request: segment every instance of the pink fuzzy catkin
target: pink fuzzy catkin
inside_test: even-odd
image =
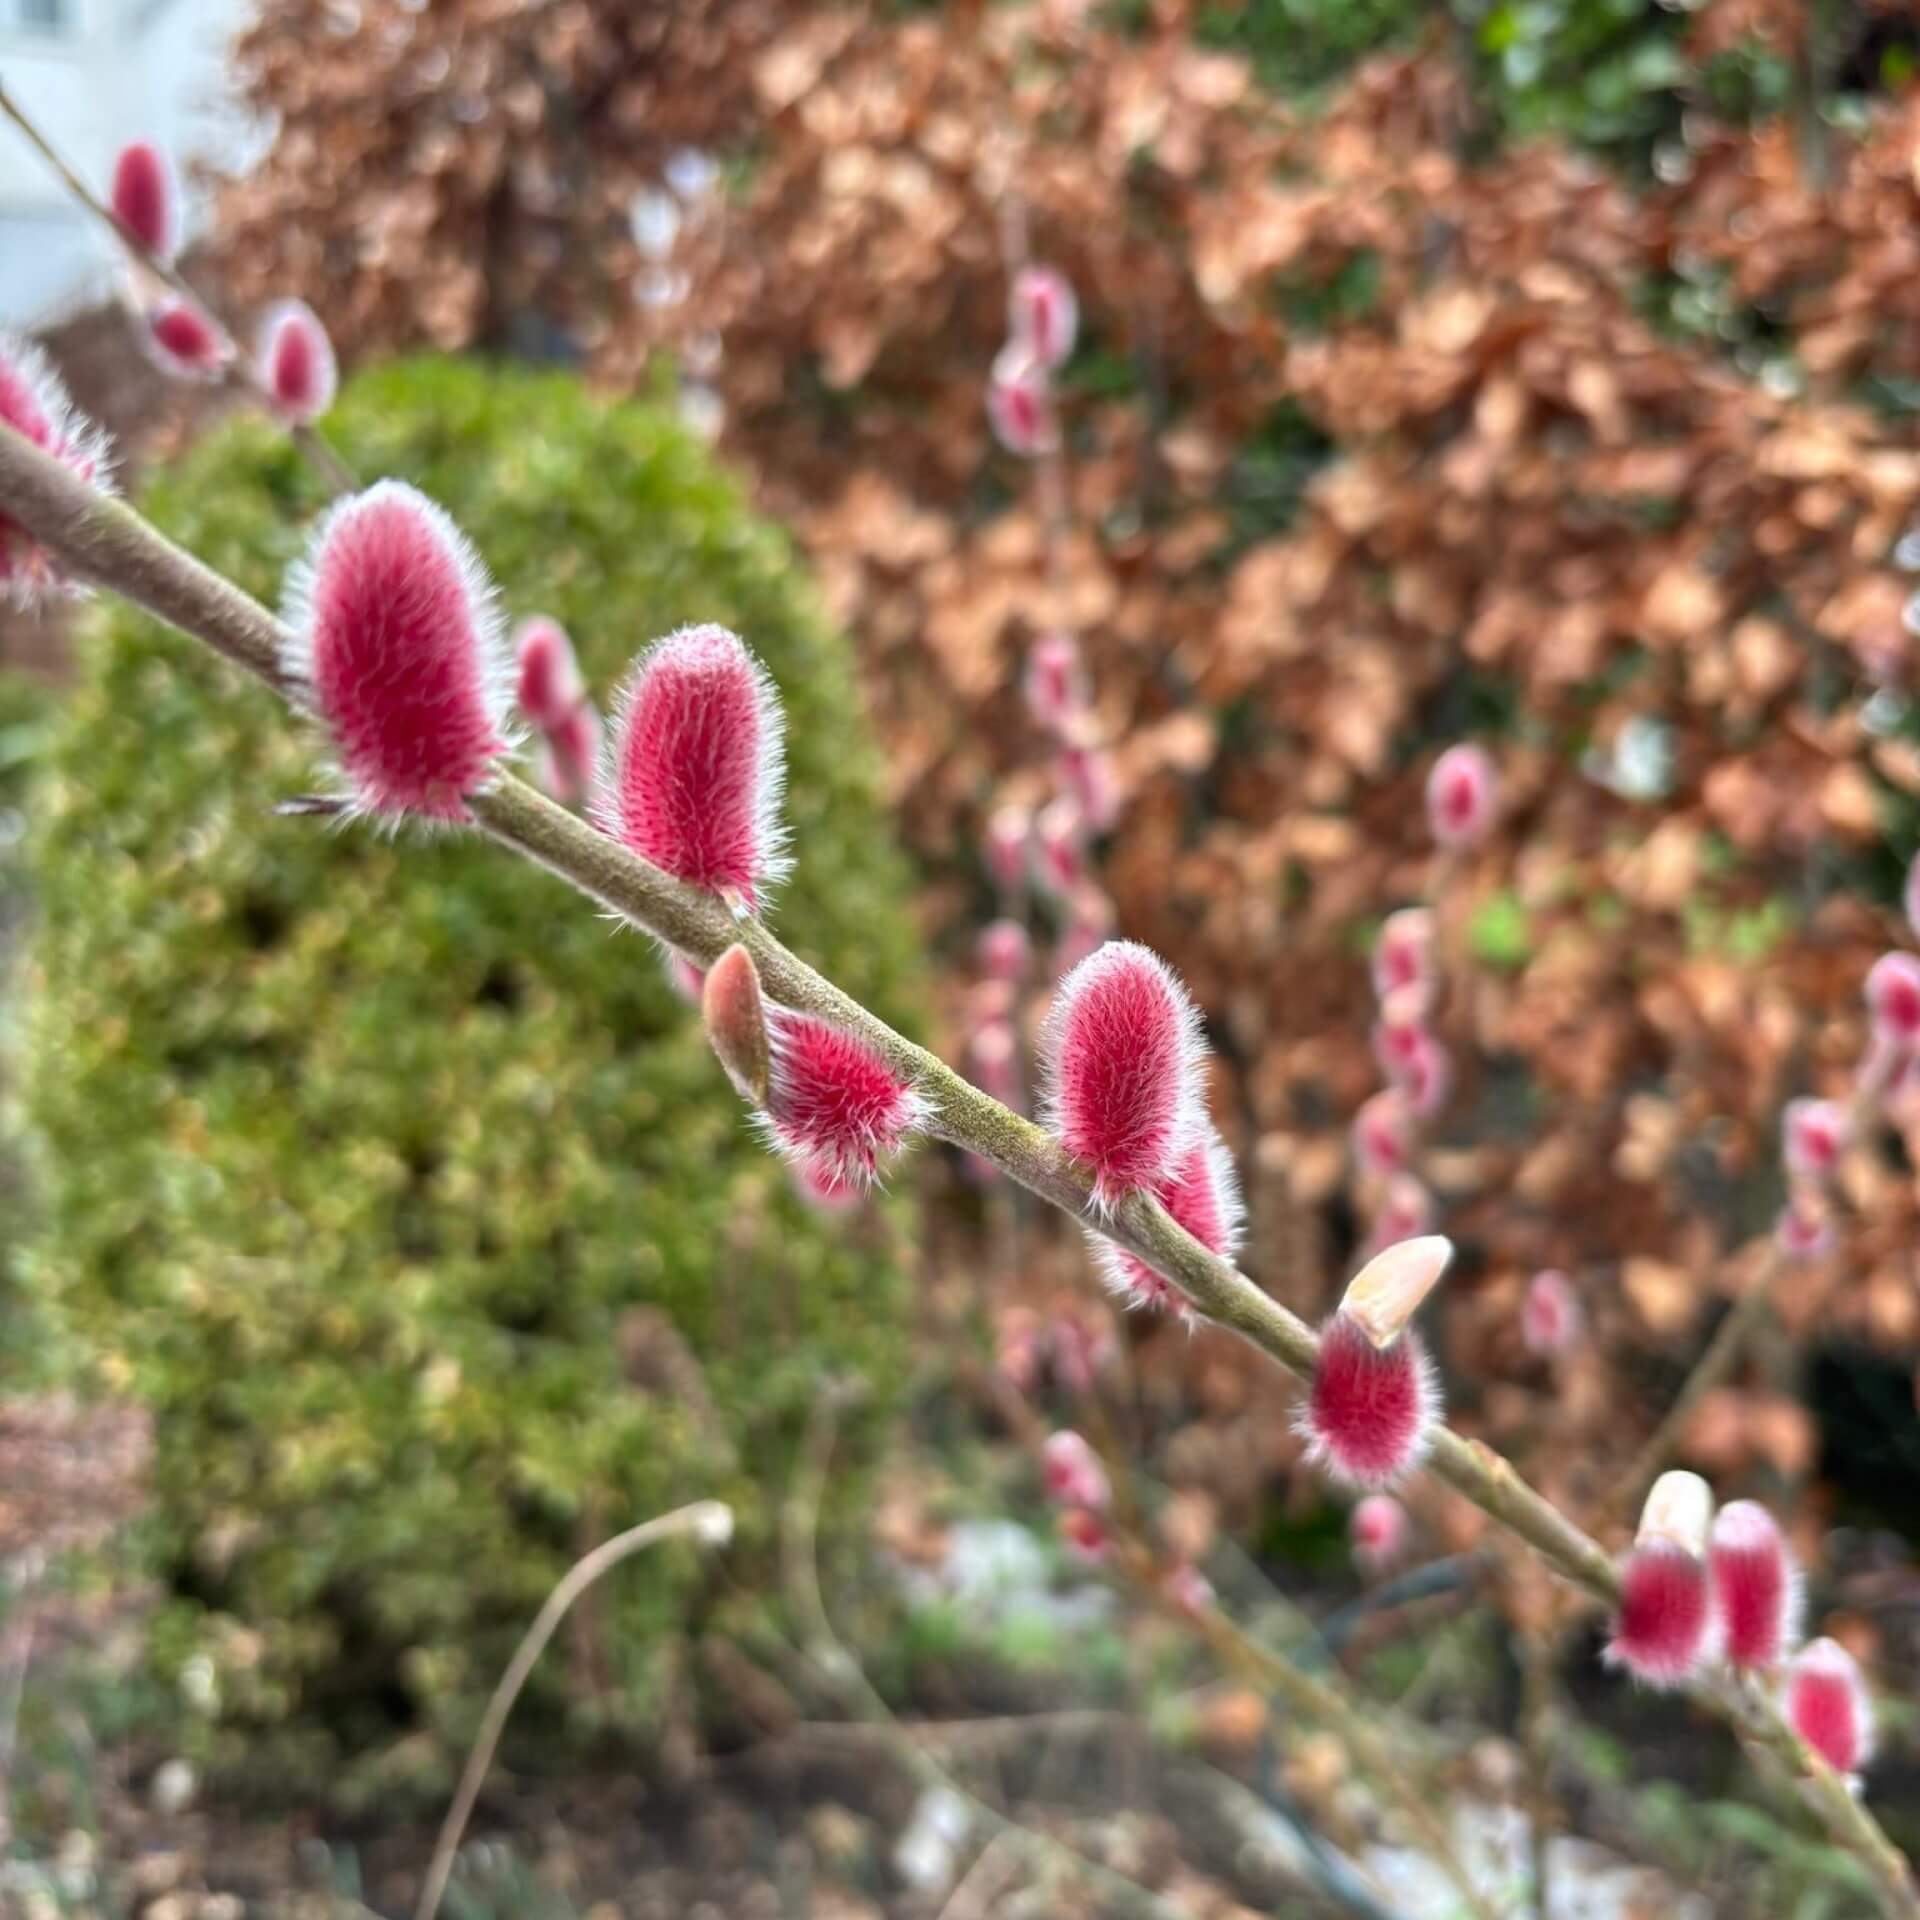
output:
[[[1772,1669],[1787,1655],[1798,1635],[1800,1584],[1798,1572],[1778,1525],[1766,1508],[1755,1501],[1732,1501],[1716,1515],[1709,1542],[1709,1565],[1720,1619],[1722,1650],[1730,1665],[1744,1672]]]
[[[1844,1647],[1830,1638],[1820,1638],[1800,1650],[1789,1667],[1783,1691],[1783,1703],[1787,1719],[1800,1739],[1840,1774],[1857,1776],[1872,1759],[1874,1732],[1871,1700],[1857,1663]]]
[[[161,370],[176,379],[200,382],[219,380],[233,357],[233,344],[204,308],[184,297],[166,293],[143,313],[143,337],[149,356]]]
[[[1408,1100],[1399,1090],[1391,1088],[1372,1095],[1357,1111],[1351,1131],[1352,1150],[1361,1173],[1379,1177],[1389,1177],[1409,1171],[1414,1143],[1414,1116]]]
[[[1693,1676],[1715,1653],[1718,1624],[1707,1557],[1712,1513],[1712,1492],[1697,1475],[1677,1471],[1663,1474],[1648,1495],[1634,1545],[1620,1565],[1622,1595],[1605,1657],[1651,1687],[1674,1687]]]
[[[766,1012],[772,1071],[766,1106],[758,1121],[776,1149],[820,1175],[859,1189],[872,1183],[882,1162],[894,1154],[927,1117],[927,1101],[861,1037],[825,1019],[769,1006]]]
[[[115,161],[109,191],[109,204],[117,220],[139,247],[161,264],[170,263],[178,248],[181,229],[181,197],[177,174],[168,155],[149,142],[136,141],[122,148]]]
[[[784,776],[783,722],[777,695],[767,674],[736,635],[717,625],[680,628],[647,648],[635,664],[616,703],[610,749],[604,758],[593,810],[603,829],[639,856],[692,885],[734,893],[753,907],[786,870],[779,808]]]
[[[565,806],[578,807],[588,800],[602,751],[602,727],[599,713],[590,701],[584,699],[555,725],[543,731],[539,769],[542,788]]]
[[[1009,298],[1009,330],[1014,340],[1024,345],[1042,365],[1050,369],[1060,367],[1071,355],[1078,331],[1078,304],[1071,284],[1061,271],[1043,264],[1032,264],[1020,270],[1014,277]]]
[[[1530,1353],[1543,1358],[1556,1357],[1570,1350],[1582,1334],[1583,1318],[1578,1297],[1568,1276],[1555,1268],[1537,1272],[1529,1283],[1522,1307],[1521,1328],[1523,1341]]]
[[[1359,1501],[1349,1517],[1349,1539],[1354,1561],[1370,1577],[1377,1577],[1397,1564],[1406,1550],[1412,1526],[1405,1508],[1392,1495],[1376,1492]]]
[[[987,409],[994,433],[1007,450],[1026,459],[1054,451],[1060,443],[1046,366],[1023,341],[1009,342],[993,363],[987,391]]]
[[[1399,1004],[1420,1018],[1430,1010],[1436,983],[1434,955],[1435,933],[1432,912],[1424,908],[1409,908],[1390,913],[1382,923],[1369,962],[1375,996],[1382,1004],[1399,995]]]
[[[1070,632],[1056,630],[1040,635],[1029,648],[1023,675],[1023,689],[1029,710],[1038,723],[1050,733],[1062,734],[1085,716],[1090,701],[1078,643]]]
[[[317,316],[304,302],[289,298],[273,305],[262,320],[255,358],[257,378],[274,412],[289,425],[310,426],[331,408],[339,385],[337,364],[330,340]]]
[[[1048,1497],[1057,1504],[1100,1512],[1109,1506],[1111,1491],[1109,1477],[1099,1457],[1081,1434],[1067,1429],[1050,1434],[1043,1447],[1043,1474]]]
[[[1463,849],[1479,842],[1491,826],[1497,803],[1497,782],[1492,763],[1481,749],[1467,743],[1446,749],[1433,766],[1425,789],[1429,827],[1437,843],[1448,849]]]
[[[1359,1487],[1385,1487],[1406,1475],[1423,1459],[1439,1412],[1439,1393],[1431,1362],[1416,1331],[1405,1329],[1385,1348],[1378,1347],[1352,1318],[1341,1311],[1322,1328],[1319,1360],[1299,1424],[1312,1460],[1338,1482]]]
[[[1133,942],[1108,942],[1075,967],[1061,984],[1042,1031],[1040,1045],[1046,1080],[1045,1121],[1068,1153],[1093,1171],[1095,1205],[1110,1208],[1126,1190],[1149,1188],[1174,1175],[1186,1150],[1200,1135],[1204,1123],[1203,1048],[1197,1014],[1179,981],[1158,957]]]
[[[9,332],[0,331],[0,421],[85,481],[101,487],[108,485],[108,443],[104,433],[73,408],[63,383],[37,348]],[[63,590],[67,583],[55,557],[19,523],[0,510],[0,600],[24,605],[47,593]]]
[[[1815,1099],[1798,1099],[1787,1102],[1782,1121],[1783,1160],[1790,1179],[1818,1182],[1830,1179],[1837,1169],[1847,1141],[1847,1110],[1838,1102]]]
[[[517,671],[516,704],[530,723],[544,730],[556,728],[586,695],[571,642],[562,625],[548,616],[534,615],[522,620],[513,633],[513,646]]]
[[[493,592],[478,557],[447,516],[416,490],[398,481],[384,481],[333,506],[314,534],[305,558],[290,577],[284,618],[294,640],[283,666],[291,678],[307,688],[332,740],[358,806],[366,812],[465,820],[464,797],[484,786],[510,744],[505,726],[509,667]]]
[[[1905,1054],[1920,1044],[1920,961],[1903,952],[1890,952],[1877,960],[1867,976],[1865,995],[1876,1040]]]
[[[1237,1253],[1245,1215],[1231,1153],[1211,1125],[1185,1150],[1171,1176],[1153,1184],[1151,1191],[1172,1218],[1212,1253],[1231,1261]],[[1168,1308],[1186,1315],[1185,1300],[1175,1287],[1138,1256],[1103,1237],[1092,1235],[1096,1258],[1108,1285],[1128,1306]]]

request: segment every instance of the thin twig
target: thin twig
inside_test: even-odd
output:
[[[72,168],[0,79],[0,111],[40,155],[70,196],[109,232],[140,270],[200,307],[213,318],[236,352],[235,368],[243,384],[264,401],[270,398],[267,384],[251,355],[242,348],[237,334],[214,304],[205,298],[173,263],[151,252]],[[354,473],[316,425],[305,422],[290,429],[293,442],[335,493],[356,491],[359,483]]]
[[[619,1533],[577,1561],[556,1585],[516,1649],[487,1706],[452,1803],[439,1833],[414,1920],[435,1920],[459,1846],[511,1710],[535,1664],[572,1604],[608,1570],[663,1539],[686,1537],[712,1544],[724,1543],[732,1531],[732,1512],[724,1503],[710,1500],[695,1502]]]
[[[735,941],[746,944],[775,1003],[835,1021],[863,1039],[916,1087],[929,1105],[928,1133],[978,1155],[1048,1202],[1143,1258],[1176,1285],[1199,1314],[1238,1334],[1293,1374],[1310,1378],[1319,1355],[1316,1335],[1296,1315],[1178,1226],[1151,1196],[1133,1192],[1104,1217],[1093,1208],[1090,1176],[1041,1128],[1004,1108],[795,957],[759,920],[737,920],[719,898],[675,880],[516,778],[504,772],[467,802],[482,830],[568,882],[616,915],[709,966]],[[161,535],[126,504],[100,493],[11,429],[0,429],[0,506],[77,576],[111,588],[264,679],[297,708],[308,704],[279,666],[291,638],[272,613]],[[1426,1468],[1534,1549],[1551,1568],[1604,1604],[1618,1603],[1618,1568],[1602,1546],[1526,1484],[1504,1456],[1442,1425],[1434,1437]],[[1774,1706],[1716,1682],[1695,1687],[1693,1695],[1803,1781],[1831,1842],[1856,1856],[1879,1888],[1885,1913],[1920,1920],[1920,1901],[1904,1858],[1838,1775],[1802,1745]]]

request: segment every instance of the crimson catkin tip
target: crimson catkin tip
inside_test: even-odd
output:
[[[135,141],[122,148],[115,161],[109,192],[110,207],[118,221],[140,248],[162,264],[170,263],[178,248],[181,229],[181,195],[178,176],[170,157],[151,142]]]
[[[484,787],[511,744],[507,730],[509,664],[493,590],[476,553],[441,508],[403,482],[387,480],[337,503],[318,524],[304,558],[289,574],[283,618],[292,638],[282,668],[307,693],[332,740],[357,805],[365,812],[466,820],[465,796]]]
[[[1696,1474],[1674,1470],[1661,1475],[1646,1498],[1633,1547],[1620,1565],[1621,1598],[1605,1657],[1646,1684],[1657,1687],[1678,1686],[1695,1673],[1715,1654],[1718,1624],[1707,1557],[1714,1501],[1709,1486]]]
[[[256,371],[262,390],[276,414],[292,425],[309,426],[330,410],[338,388],[338,368],[331,342],[320,320],[304,301],[286,298],[270,308],[262,319],[255,356]]]
[[[1874,1727],[1871,1699],[1858,1665],[1851,1654],[1835,1640],[1820,1637],[1795,1654],[1784,1681],[1783,1704],[1790,1725],[1803,1742],[1843,1776],[1856,1776],[1868,1765],[1873,1755]]]
[[[650,645],[637,659],[617,699],[594,801],[595,816],[607,832],[642,858],[690,884],[737,895],[752,908],[787,869],[779,809],[784,780],[784,722],[771,677],[736,635],[716,624],[681,628]]]
[[[1132,942],[1108,942],[1078,964],[1061,983],[1041,1031],[1040,1048],[1045,1078],[1044,1118],[1067,1152],[1093,1172],[1095,1206],[1108,1209],[1126,1191],[1154,1186],[1174,1173],[1181,1156],[1204,1128],[1204,1050],[1198,1014],[1175,975],[1156,955]]]

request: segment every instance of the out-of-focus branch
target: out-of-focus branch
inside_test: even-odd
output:
[[[1046,1132],[988,1097],[928,1051],[913,1044],[796,957],[758,920],[738,920],[721,900],[664,874],[509,773],[469,799],[471,815],[488,834],[562,878],[618,916],[708,966],[736,941],[746,945],[774,1002],[835,1021],[859,1036],[916,1085],[929,1106],[928,1132],[982,1157],[1034,1193],[1139,1255],[1175,1283],[1201,1315],[1237,1333],[1295,1375],[1313,1374],[1319,1340],[1305,1323],[1226,1261],[1210,1253],[1143,1192],[1130,1194],[1107,1216],[1094,1210],[1091,1179]],[[273,614],[172,543],[125,504],[98,492],[10,429],[0,429],[0,507],[76,574],[119,593],[208,644],[300,705],[279,664],[290,637]],[[1554,1570],[1606,1605],[1619,1599],[1618,1570],[1602,1546],[1530,1488],[1507,1460],[1484,1444],[1441,1427],[1427,1459],[1428,1469],[1533,1548]],[[1716,1684],[1694,1694],[1803,1781],[1831,1842],[1854,1854],[1873,1876],[1887,1913],[1920,1920],[1920,1903],[1904,1859],[1838,1775],[1804,1748],[1772,1705]]]
[[[146,273],[212,314],[234,346],[244,382],[257,395],[266,391],[257,369],[227,322],[171,262],[155,256],[79,176],[0,80],[0,111],[39,154],[77,204],[104,226],[128,255]],[[346,463],[315,425],[301,423],[289,429],[295,444],[333,490],[340,493],[353,492],[360,484]]]

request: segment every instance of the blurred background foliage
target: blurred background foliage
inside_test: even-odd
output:
[[[34,1140],[38,1225],[23,1267],[82,1381],[131,1397],[154,1416],[153,1506],[140,1525],[165,1596],[156,1657],[202,1710],[215,1763],[345,1797],[440,1778],[444,1739],[464,1742],[511,1646],[566,1563],[603,1537],[682,1500],[718,1494],[736,1505],[747,1545],[738,1588],[715,1591],[687,1551],[656,1552],[613,1584],[540,1688],[549,1710],[570,1692],[583,1722],[658,1725],[687,1633],[751,1619],[754,1560],[802,1418],[822,1377],[857,1372],[883,1392],[898,1375],[904,1303],[885,1205],[850,1230],[808,1211],[754,1138],[649,942],[613,928],[552,879],[475,841],[356,832],[272,814],[273,802],[326,783],[312,744],[265,692],[154,621],[109,603],[80,639],[80,672],[45,750],[29,852],[38,919],[28,958],[20,1093]],[[647,409],[592,400],[567,378],[414,359],[356,381],[333,418],[343,452],[365,472],[406,476],[444,504],[483,550],[509,611],[560,616],[601,699],[642,642],[686,619],[721,619],[748,635],[780,684],[791,724],[788,812],[803,859],[780,905],[804,951],[861,995],[910,1018],[911,946],[847,649],[822,621],[788,551],[679,427]],[[244,421],[220,429],[153,483],[142,505],[191,550],[271,602],[321,496],[284,436]],[[856,1451],[840,1493],[857,1500]]]

